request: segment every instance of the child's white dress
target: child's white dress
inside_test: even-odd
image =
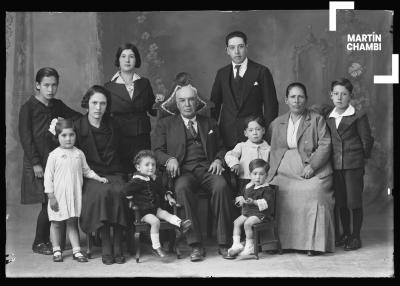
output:
[[[94,178],[99,176],[88,166],[84,153],[81,150],[75,147],[68,149],[58,147],[50,153],[47,162],[44,175],[44,181],[45,193],[54,193],[59,207],[59,212],[54,212],[50,207],[50,201],[48,204],[48,215],[50,221],[61,221],[73,217],[79,217],[81,212],[83,176],[90,178]]]

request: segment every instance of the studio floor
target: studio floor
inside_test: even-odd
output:
[[[336,248],[335,253],[311,257],[301,253],[286,253],[282,255],[273,255],[262,252],[258,261],[253,257],[246,257],[242,259],[226,260],[217,254],[217,246],[214,238],[206,241],[207,254],[204,260],[200,262],[191,262],[189,258],[190,249],[186,244],[182,245],[182,258],[177,260],[174,254],[169,254],[168,259],[161,261],[150,252],[150,245],[143,245],[140,263],[136,263],[135,258],[127,255],[127,262],[123,264],[104,265],[101,260],[101,251],[100,247],[95,247],[93,258],[87,263],[79,263],[73,260],[71,250],[64,252],[64,263],[54,263],[51,256],[36,254],[32,252],[31,247],[36,225],[36,220],[39,209],[39,205],[7,205],[7,234],[6,249],[7,259],[12,261],[5,266],[6,277],[394,277],[393,208],[393,199],[389,198],[378,208],[369,208],[365,209],[364,222],[361,236],[364,247],[356,251],[345,252],[342,248]],[[82,249],[86,248],[84,236],[82,235]]]

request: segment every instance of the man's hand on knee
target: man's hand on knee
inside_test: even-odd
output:
[[[213,162],[210,166],[208,170],[208,172],[211,172],[213,174],[222,175],[222,172],[225,170],[222,165],[222,161],[219,159],[217,159],[213,161]]]
[[[166,168],[168,175],[172,178],[174,178],[180,175],[179,163],[178,162],[176,158],[170,158],[167,163]]]

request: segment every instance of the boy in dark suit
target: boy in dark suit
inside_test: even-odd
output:
[[[331,99],[336,107],[328,114],[327,123],[331,131],[333,151],[332,161],[334,170],[334,183],[336,206],[339,210],[343,229],[343,233],[336,242],[336,246],[343,246],[346,251],[359,249],[361,245],[360,232],[363,218],[362,203],[362,194],[364,185],[363,180],[365,162],[370,156],[374,140],[371,135],[371,131],[366,113],[355,109],[350,103],[353,87],[350,81],[345,78],[341,78],[332,82],[331,87]],[[350,214],[349,209],[352,209],[353,219],[353,230],[350,235]]]
[[[244,127],[244,119],[251,115],[264,117],[267,129],[272,121],[278,116],[278,103],[274,84],[272,76],[268,68],[247,58],[247,36],[242,32],[236,31],[226,35],[226,50],[232,61],[232,63],[218,70],[212,89],[210,100],[216,105],[212,110],[212,116],[218,121],[225,148],[232,150],[237,143],[246,140],[243,133]]]
[[[199,220],[196,214],[196,192],[200,187],[211,192],[211,208],[217,224],[217,238],[219,246],[219,254],[226,256],[232,230],[231,205],[231,191],[222,175],[223,169],[223,159],[226,151],[219,136],[219,131],[215,120],[196,114],[196,108],[198,103],[197,90],[191,85],[177,86],[171,98],[175,97],[179,113],[162,119],[158,123],[152,135],[152,147],[160,164],[165,165],[168,175],[175,179],[175,190],[178,203],[184,206],[186,217],[192,221],[192,229],[188,231],[186,236],[188,244],[192,247],[191,261],[200,261],[204,255],[201,236]]]

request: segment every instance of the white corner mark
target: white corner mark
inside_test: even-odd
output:
[[[329,31],[336,31],[336,10],[341,9],[354,9],[354,1],[330,1],[329,4]]]
[[[392,54],[392,75],[374,75],[374,84],[398,84],[399,82],[399,54]]]

